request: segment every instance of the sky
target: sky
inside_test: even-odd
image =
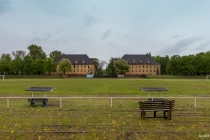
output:
[[[40,46],[47,55],[54,50],[58,50],[65,54],[86,54],[91,58],[97,58],[108,62],[111,57],[121,57],[125,54],[145,54],[150,52],[153,56],[178,55],[182,56],[185,55],[196,54],[200,52],[205,52],[210,50],[210,0],[0,0],[0,55],[3,53],[12,53],[12,51],[21,50],[28,52],[27,47],[33,44]]]

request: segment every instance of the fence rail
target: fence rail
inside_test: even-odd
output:
[[[62,108],[62,100],[65,99],[110,99],[110,108],[114,107],[113,106],[113,99],[148,99],[148,97],[47,97],[49,99],[59,99],[60,104],[60,108]],[[174,99],[194,99],[194,108],[196,108],[197,103],[197,99],[210,99],[210,97],[163,97],[161,98]],[[9,108],[10,104],[10,99],[28,99],[33,98],[31,97],[0,97],[0,99],[6,99],[7,101],[7,108]],[[150,98],[152,99],[159,98],[161,97],[149,97]],[[41,97],[32,97],[34,98],[39,98]]]

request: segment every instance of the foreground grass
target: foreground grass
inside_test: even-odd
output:
[[[181,110],[177,109],[173,112],[172,121],[161,119],[152,119],[142,120],[139,113],[135,110],[128,110],[123,108],[117,109],[102,109],[98,108],[92,109],[83,109],[75,110],[71,108],[65,108],[61,109],[57,108],[50,108],[52,107],[44,108],[37,107],[31,108],[27,107],[23,109],[14,108],[7,110],[2,109],[0,119],[0,139],[38,139],[42,140],[53,139],[85,139],[83,140],[92,139],[107,139],[105,140],[114,139],[128,139],[132,140],[137,139],[159,139],[168,140],[172,139],[176,140],[181,139],[198,139],[206,134],[209,134],[210,130],[210,123],[209,119],[210,115],[210,108],[202,109],[195,109]]]

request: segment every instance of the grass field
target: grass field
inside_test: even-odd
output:
[[[86,140],[99,139],[104,139],[108,140],[113,139],[126,139],[130,140],[139,139],[161,139],[165,140],[170,139],[210,139],[210,98],[199,98],[196,100],[197,108],[194,108],[194,98],[188,97],[210,97],[210,82],[203,79],[126,79],[86,79],[82,78],[78,79],[44,79],[5,79],[5,81],[0,81],[0,139],[44,139],[82,139]],[[142,120],[138,111],[138,101],[143,100],[147,100],[148,93],[138,89],[141,87],[164,87],[169,90],[163,93],[163,98],[175,99],[175,107],[172,116],[172,120],[165,120],[160,118],[156,119],[150,119]],[[9,99],[10,106],[7,109],[7,101],[6,97],[30,97],[32,93],[25,90],[33,86],[51,86],[57,89],[46,94],[49,99],[49,106],[45,107],[31,107],[26,99]],[[105,97],[103,98],[62,98],[62,108],[60,108],[60,99],[51,97],[83,97]],[[153,97],[159,97],[161,93],[149,93]],[[33,93],[37,96],[43,97],[43,93]],[[110,106],[110,98],[113,97],[112,102],[112,109]],[[124,99],[119,97],[129,97]],[[128,98],[130,97],[140,97],[138,98]],[[179,97],[186,97],[184,98],[177,98]]]

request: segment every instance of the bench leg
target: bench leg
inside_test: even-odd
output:
[[[154,111],[154,118],[156,118],[156,111]]]
[[[167,115],[167,119],[170,120],[171,120],[171,111],[168,111]]]
[[[141,118],[146,119],[146,113],[147,112],[143,111],[141,113]]]
[[[166,120],[167,119],[166,112],[167,111],[163,111],[163,116]]]

